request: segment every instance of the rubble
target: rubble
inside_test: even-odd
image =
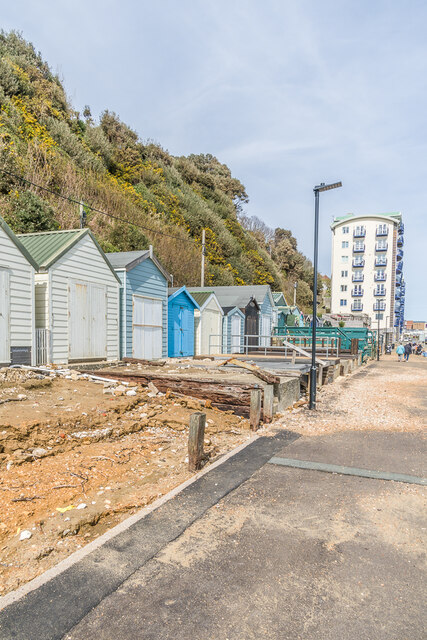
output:
[[[218,411],[199,399],[187,397],[173,392],[160,393],[156,387],[127,384],[97,376],[51,367],[47,368],[12,368],[0,370],[0,399],[25,395],[18,403],[0,404],[0,492],[2,503],[0,514],[0,546],[3,555],[0,567],[0,593],[4,594],[38,575],[128,516],[190,477],[186,463],[189,416],[194,411],[203,410],[207,415],[205,450],[210,462],[251,437],[248,421],[232,414]],[[24,545],[17,534],[17,529],[31,532],[31,544]]]

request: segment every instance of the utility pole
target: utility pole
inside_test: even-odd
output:
[[[297,282],[294,282],[294,289],[293,304],[294,308],[296,305],[296,298],[297,286]]]
[[[84,208],[84,204],[82,199],[80,202],[79,210],[80,208],[80,229],[82,229],[86,227],[86,212]]]
[[[382,301],[379,301],[379,308],[377,316],[378,316],[378,335],[377,354],[377,361],[381,360],[380,359],[380,319],[381,313]]]
[[[202,246],[201,267],[201,287],[204,287],[205,271],[205,229],[203,229],[202,232]]]

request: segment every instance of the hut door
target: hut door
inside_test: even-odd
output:
[[[88,283],[71,282],[69,293],[69,360],[96,359],[102,359],[106,357],[106,286]]]
[[[261,345],[264,346],[270,346],[271,344],[270,336],[271,334],[271,318],[270,316],[265,314],[261,316],[262,326],[262,332]]]
[[[246,336],[252,336],[246,338],[248,346],[258,346],[259,342],[259,312],[254,302],[250,302],[247,306],[245,310],[245,332]]]
[[[133,298],[133,356],[137,358],[146,359],[162,358],[162,339],[163,329],[162,300],[134,295]]]
[[[237,313],[231,317],[231,353],[241,353],[241,318]]]
[[[0,269],[0,363],[7,364],[10,360],[10,353],[9,330],[10,325],[9,286],[9,272],[3,269]]]

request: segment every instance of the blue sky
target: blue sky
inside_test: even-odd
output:
[[[78,110],[89,104],[95,117],[105,108],[113,110],[144,139],[154,139],[173,154],[211,153],[230,166],[232,173],[244,183],[250,198],[247,213],[262,218],[267,224],[291,229],[305,255],[312,256],[313,185],[342,179],[343,188],[321,194],[320,270],[330,274],[330,223],[333,216],[354,213],[402,211],[405,225],[406,318],[427,321],[427,222],[425,198],[427,143],[425,122],[427,110],[427,4],[421,1],[309,0],[216,0],[210,4],[202,0],[80,1],[16,0],[2,7],[2,28],[22,31],[64,81],[70,99]]]

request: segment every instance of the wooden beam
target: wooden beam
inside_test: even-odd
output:
[[[198,471],[202,466],[204,455],[204,437],[206,418],[206,414],[199,412],[197,412],[190,415],[188,447],[188,467],[190,471]]]
[[[254,389],[251,391],[250,404],[250,426],[251,430],[257,430],[259,426],[261,417],[261,389]]]
[[[273,417],[274,390],[274,385],[272,384],[264,387],[263,410],[263,416],[264,422],[271,422]]]
[[[220,364],[231,364],[238,367],[248,370],[260,379],[269,384],[279,383],[279,376],[269,373],[262,369],[258,366],[236,358],[230,358],[230,359]]]

